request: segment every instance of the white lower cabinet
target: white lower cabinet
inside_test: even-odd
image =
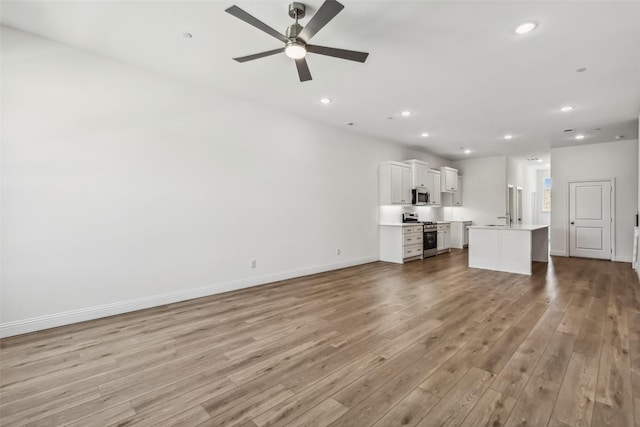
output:
[[[437,239],[437,249],[438,253],[445,252],[450,252],[451,244],[451,232],[450,223],[444,224],[437,224],[437,231],[438,232]]]
[[[380,260],[389,262],[402,263],[412,260],[421,259],[423,254],[423,229],[422,225],[380,225]]]
[[[451,247],[461,249],[468,246],[468,226],[472,226],[472,221],[455,221],[451,223]]]

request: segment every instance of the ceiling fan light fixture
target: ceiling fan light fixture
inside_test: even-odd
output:
[[[306,55],[306,50],[305,46],[301,43],[295,41],[291,41],[293,42],[288,43],[285,49],[285,53],[289,58],[294,59],[303,59]]]

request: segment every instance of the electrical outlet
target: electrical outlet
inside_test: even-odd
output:
[[[257,261],[255,260],[251,260],[250,263],[250,267],[252,268],[256,268]]]
[[[337,255],[341,255],[341,249],[338,248],[336,252]]]

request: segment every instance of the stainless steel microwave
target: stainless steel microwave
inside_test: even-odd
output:
[[[427,205],[429,202],[429,193],[426,189],[422,188],[416,188],[412,190],[412,204],[415,205]]]

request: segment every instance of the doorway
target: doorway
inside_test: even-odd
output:
[[[523,190],[521,187],[517,187],[516,190],[516,219],[515,223],[518,224],[522,224],[523,222]]]
[[[515,194],[513,185],[509,184],[507,190],[507,206],[506,225],[509,226],[514,222],[515,212]]]
[[[612,241],[614,225],[612,211],[614,196],[614,180],[600,180],[596,181],[581,181],[569,183],[569,256],[612,260],[612,249],[615,245]]]

